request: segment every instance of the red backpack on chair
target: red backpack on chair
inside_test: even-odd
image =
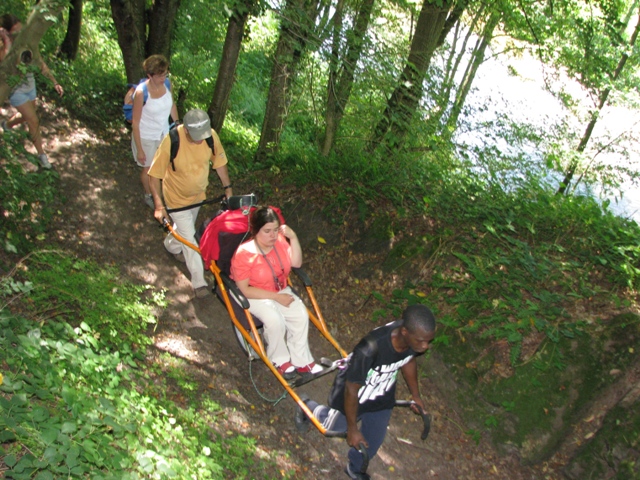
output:
[[[199,242],[200,251],[206,268],[209,269],[210,262],[215,261],[222,272],[229,276],[232,257],[238,247],[242,242],[250,237],[250,228],[249,221],[250,215],[257,207],[252,206],[229,210],[223,210],[219,212],[209,221]],[[277,214],[282,225],[286,223],[278,207],[271,207]]]

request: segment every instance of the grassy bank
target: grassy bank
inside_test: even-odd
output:
[[[187,371],[147,359],[146,350],[150,342],[148,331],[155,322],[154,310],[163,305],[163,295],[146,287],[122,282],[115,271],[56,252],[39,252],[29,256],[0,280],[0,456],[4,477],[18,479],[87,478],[102,479],[168,478],[185,479],[268,477],[269,461],[264,459],[257,465],[253,440],[240,435],[216,433],[215,427],[222,409],[209,395],[195,393]]]

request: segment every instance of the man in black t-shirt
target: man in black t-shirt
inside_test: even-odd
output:
[[[426,352],[435,336],[435,319],[432,312],[425,305],[414,305],[406,308],[402,315],[402,319],[373,330],[358,343],[348,358],[348,366],[337,375],[329,397],[329,406],[320,405],[312,400],[304,400],[314,416],[327,430],[346,431],[348,444],[352,447],[348,454],[349,462],[344,470],[351,479],[363,479],[369,476],[360,473],[363,460],[358,448],[361,443],[365,445],[369,458],[374,456],[383,442],[395,400],[397,372],[401,371],[410,391],[414,404],[411,408],[417,413],[424,413],[424,404],[420,396],[415,357]],[[297,423],[308,419],[301,416],[299,411]]]

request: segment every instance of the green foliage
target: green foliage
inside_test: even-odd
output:
[[[63,476],[79,477],[91,472],[93,478],[223,478],[224,468],[242,465],[252,448],[252,441],[243,438],[209,439],[203,432],[209,431],[205,421],[191,409],[179,409],[172,405],[162,404],[130,387],[138,366],[132,354],[111,353],[113,345],[108,345],[85,323],[75,329],[65,322],[36,323],[4,313],[0,316],[2,359],[8,370],[4,372],[4,382],[0,388],[0,436],[4,445],[4,459],[10,478],[53,478]]]
[[[640,480],[640,458],[638,454],[638,446],[640,442],[640,414],[637,408],[631,408],[627,405],[617,407],[608,412],[604,420],[598,436],[591,442],[585,445],[578,453],[569,466],[570,470],[593,472],[593,478],[613,478],[617,480]],[[616,445],[615,450],[610,445]]]
[[[463,408],[467,424],[475,430],[485,429],[497,444],[517,445],[525,462],[538,462],[552,451],[571,425],[575,423],[587,405],[593,405],[593,399],[619,379],[612,371],[624,370],[633,364],[639,344],[640,321],[636,315],[626,313],[609,320],[580,325],[585,334],[572,337],[559,336],[556,341],[533,334],[526,344],[526,358],[520,358],[517,367],[505,373],[507,357],[506,344],[487,340],[479,341],[470,334],[460,334],[460,329],[449,336],[449,345],[437,348],[449,366],[458,386],[463,385],[457,396]],[[600,443],[600,455],[606,450],[624,448],[612,439],[620,433],[614,427],[609,434],[611,439],[606,447]],[[625,424],[625,429],[632,439],[638,434],[634,419]],[[440,330],[451,330],[451,324],[438,316]],[[636,458],[632,450],[628,450],[633,454],[620,457],[630,461]],[[583,465],[590,456],[585,454],[579,462]]]
[[[319,160],[314,148],[300,140],[296,146],[289,141],[275,161],[277,165],[284,168],[290,177],[300,186],[311,184],[324,187],[329,197],[325,210],[333,221],[342,223],[344,212],[356,212],[361,220],[369,216],[376,205],[382,204],[388,201],[401,208],[407,208],[412,214],[425,212],[429,196],[426,191],[426,186],[439,181],[439,173],[434,165],[409,155],[397,155],[393,161],[367,153],[363,144],[356,143],[339,153],[333,153],[328,157]]]
[[[219,60],[224,42],[227,20],[223,2],[206,2],[202,0],[195,0],[182,3],[176,18],[175,35],[171,60],[171,70],[177,82],[177,89],[184,89],[187,94],[187,110],[196,107],[206,110],[209,104],[215,83]]]
[[[428,284],[409,284],[395,291],[389,307],[398,312],[406,302],[445,303],[450,305],[442,319],[447,327],[484,338],[503,339],[512,344],[512,363],[516,365],[520,352],[519,344],[530,332],[542,332],[554,343],[561,337],[574,338],[582,330],[578,319],[570,319],[565,307],[575,302],[599,296],[611,296],[611,290],[640,287],[640,279],[638,275],[640,230],[636,224],[602,211],[594,201],[587,198],[565,198],[530,189],[509,194],[498,188],[484,188],[464,178],[459,178],[457,188],[429,189],[428,211],[438,225],[450,225],[450,218],[456,218],[456,224],[431,235],[399,242],[389,256],[389,268],[401,269],[403,265],[422,257],[431,258],[433,264]],[[425,298],[416,297],[416,291],[426,291]],[[446,249],[436,249],[436,245],[447,245]]]
[[[33,3],[26,0],[4,0],[2,6],[2,10],[0,10],[0,15],[7,13],[15,14],[19,19],[26,19],[31,11]]]
[[[47,56],[50,68],[55,72],[56,78],[66,91],[60,101],[82,121],[103,125],[122,125],[122,102],[127,89],[127,84],[122,63],[122,56],[116,40],[116,34],[108,3],[96,2],[83,3],[83,32],[80,42],[78,57],[74,62],[66,62],[54,56],[66,32],[66,22],[61,22],[54,28],[49,29],[43,40],[43,53]],[[47,88],[53,98],[58,97],[47,80]]]
[[[258,144],[259,137],[254,129],[248,127],[242,119],[238,120],[234,114],[231,112],[226,115],[223,131],[221,135],[221,140],[224,146],[229,161],[228,166],[230,172],[231,178],[241,177],[259,168],[253,161],[253,154]]]
[[[115,268],[111,267],[96,268],[95,264],[67,256],[58,252],[37,252],[30,256],[24,277],[35,286],[30,296],[41,311],[62,314],[78,311],[84,311],[83,321],[99,334],[115,342],[125,339],[135,345],[145,345],[151,343],[146,333],[146,328],[157,321],[149,306],[164,306],[164,295],[146,294],[152,287],[119,282]],[[149,299],[143,302],[138,301],[144,294]]]
[[[482,435],[480,431],[474,429],[470,429],[465,432],[466,435],[470,436],[473,441],[474,441],[476,445],[479,445],[481,438]]]
[[[17,131],[6,132],[0,142],[0,181],[0,248],[13,253],[25,253],[36,239],[42,239],[52,212],[50,205],[55,197],[58,176],[56,172],[48,170],[32,171],[20,157],[24,157],[34,165],[38,165],[37,157],[26,152],[24,144],[27,139],[27,134]]]
[[[277,16],[272,12],[267,11],[264,15],[257,18],[249,17],[247,30],[243,44],[243,50],[240,56],[236,72],[236,80],[231,94],[230,103],[231,108],[235,115],[250,127],[254,129],[259,133],[265,110],[265,100],[268,92],[272,65],[270,58],[270,53],[274,46],[278,29]]]
[[[0,298],[25,311],[34,311],[34,319],[11,314],[4,304],[0,304],[0,451],[6,468],[5,475],[14,479],[80,477],[91,474],[91,478],[113,479],[158,478],[242,478],[248,471],[254,448],[253,440],[242,437],[220,437],[209,433],[219,406],[210,401],[179,408],[169,398],[156,399],[154,393],[168,390],[161,377],[151,378],[141,360],[144,356],[144,347],[135,348],[134,343],[144,343],[131,324],[137,316],[138,331],[153,317],[149,305],[138,300],[138,287],[121,284],[113,272],[99,272],[96,265],[53,254],[35,254],[37,260],[26,269],[26,274],[34,279],[34,285],[5,276],[0,285]],[[43,295],[41,291],[53,288],[47,283],[54,271],[71,281],[52,295]],[[116,328],[120,323],[127,335],[111,335],[104,327]],[[107,291],[112,291],[110,307],[101,304]],[[51,304],[53,295],[61,297],[55,306]],[[94,296],[95,303],[80,298]],[[75,326],[64,320],[65,316],[72,319]],[[84,276],[87,288],[78,280]],[[184,378],[183,386],[191,385]]]

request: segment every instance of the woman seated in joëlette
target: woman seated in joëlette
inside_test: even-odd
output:
[[[323,369],[315,363],[308,345],[308,331],[309,319],[306,307],[302,301],[287,285],[287,278],[292,267],[299,268],[302,264],[302,250],[295,232],[285,224],[281,224],[277,213],[271,207],[260,207],[252,213],[250,221],[250,231],[252,238],[239,246],[231,261],[231,276],[244,296],[249,300],[251,313],[263,322],[263,333],[267,348],[267,355],[285,379],[292,379],[296,373],[319,373]]]

